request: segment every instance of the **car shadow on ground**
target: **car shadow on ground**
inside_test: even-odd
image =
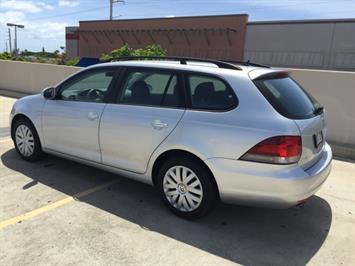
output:
[[[112,180],[118,181],[101,191],[88,195],[80,200],[122,218],[139,225],[146,230],[154,231],[228,260],[247,265],[305,265],[321,247],[327,236],[331,225],[332,217],[332,212],[329,204],[322,198],[315,196],[302,206],[281,210],[244,207],[221,204],[208,216],[196,221],[186,221],[175,216],[166,209],[155,189],[150,186],[133,181],[90,167],[52,156],[48,156],[41,161],[36,163],[23,162],[12,148],[0,156],[4,165],[27,176],[32,179],[29,183],[24,185],[22,189],[30,189],[39,182],[68,195],[72,195],[90,187]]]

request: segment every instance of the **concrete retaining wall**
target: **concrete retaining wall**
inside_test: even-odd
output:
[[[326,107],[328,115],[328,139],[337,155],[355,159],[355,72],[343,72],[318,70],[288,69],[294,78],[318,100],[322,104]],[[0,94],[11,94],[19,93],[23,95],[28,94],[39,93],[43,88],[54,85],[63,79],[81,69],[80,68],[64,66],[18,62],[0,60]]]
[[[0,89],[3,90],[11,91],[16,93],[33,94],[41,92],[44,88],[55,85],[59,82],[65,78],[81,69],[77,67],[64,66],[49,64],[30,63],[24,62],[12,61],[0,60]]]
[[[290,69],[292,76],[323,105],[325,106],[328,116],[328,139],[332,146],[335,153],[341,156],[355,159],[355,72],[349,72],[328,71],[316,70]]]

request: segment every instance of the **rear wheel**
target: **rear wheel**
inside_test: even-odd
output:
[[[18,153],[22,159],[29,161],[35,161],[40,159],[42,155],[42,151],[41,146],[38,135],[35,128],[29,120],[24,118],[20,118],[15,122],[13,130],[14,130],[14,141],[15,147]]]
[[[218,192],[212,175],[204,165],[192,158],[174,158],[165,162],[160,169],[157,182],[162,197],[167,206],[178,216],[188,219],[197,219],[207,214],[213,207],[216,203]]]

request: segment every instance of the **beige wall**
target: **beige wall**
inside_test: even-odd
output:
[[[316,20],[265,22],[248,22],[244,55],[244,60],[248,60],[262,64],[292,68],[330,69],[331,70],[355,70],[355,19],[331,20]]]
[[[322,104],[326,107],[328,118],[328,139],[336,149],[336,153],[342,156],[355,158],[355,72],[346,72],[332,71],[316,70],[290,69],[292,76],[308,91]]]
[[[294,78],[318,100],[322,104],[326,107],[328,115],[328,140],[333,144],[336,154],[342,156],[355,158],[355,72],[343,72],[318,70],[288,69]],[[0,61],[0,94],[2,89],[9,91],[21,92],[25,94],[31,94],[40,92],[43,88],[54,85],[71,74],[81,69],[80,68],[54,65],[26,63],[22,62],[4,61]]]
[[[77,67],[62,66],[49,64],[32,63],[0,60],[0,89],[26,93],[27,94],[32,94],[40,92],[45,88],[51,86],[55,85],[66,77],[81,69]]]

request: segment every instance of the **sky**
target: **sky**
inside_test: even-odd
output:
[[[355,0],[148,0],[125,0],[125,3],[114,4],[114,19],[121,19],[157,17],[189,16],[233,14],[248,13],[250,21],[310,19],[345,18],[355,18]],[[65,26],[77,26],[80,20],[98,20],[109,19],[109,0],[42,0],[38,1],[32,0],[0,0],[0,51],[5,51],[8,37],[6,23],[14,23],[23,24],[26,28],[18,30],[18,45],[21,50],[41,51],[43,46],[46,51],[54,51],[65,45]]]

